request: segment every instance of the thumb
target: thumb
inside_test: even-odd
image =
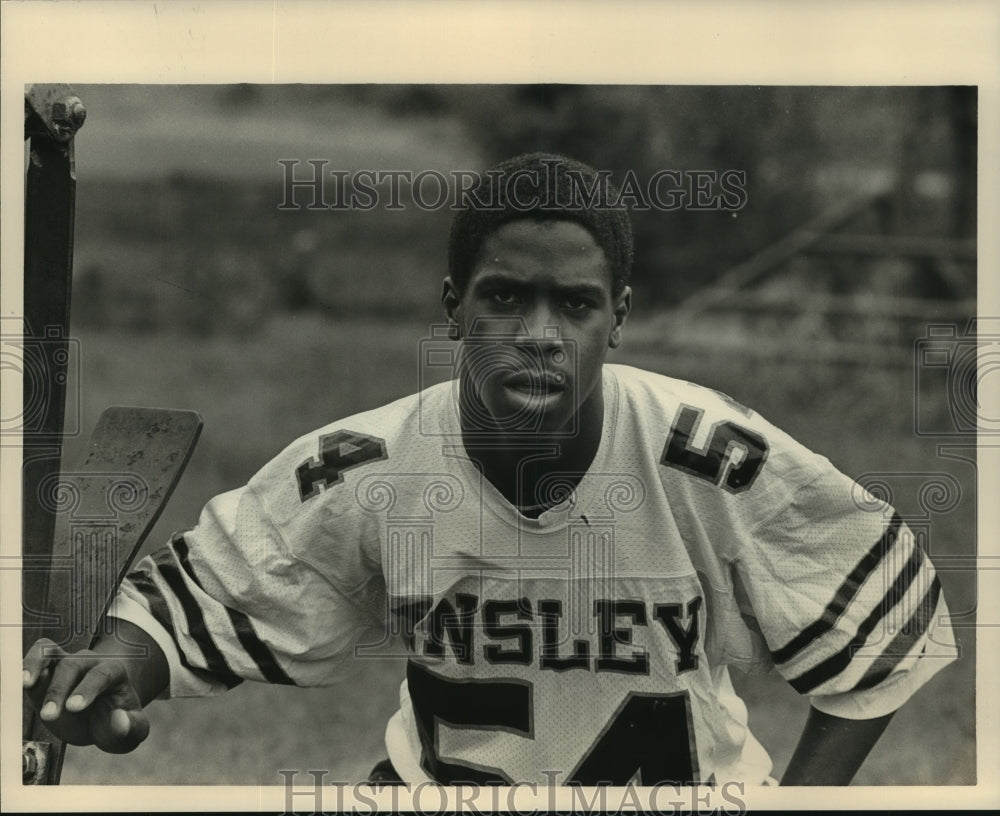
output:
[[[93,723],[93,734],[95,743],[100,749],[110,753],[126,753],[132,751],[148,737],[150,725],[147,715],[140,709],[109,708],[100,712],[94,711],[92,717],[99,720]]]

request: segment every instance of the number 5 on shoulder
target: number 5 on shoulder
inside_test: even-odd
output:
[[[741,492],[751,487],[766,459],[769,447],[765,437],[754,431],[728,420],[715,423],[709,430],[704,448],[693,447],[692,442],[704,414],[703,410],[687,405],[681,405],[668,436],[660,462],[664,465],[708,481],[732,493]]]

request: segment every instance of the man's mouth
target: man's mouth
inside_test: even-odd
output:
[[[535,394],[546,394],[562,392],[567,388],[566,376],[559,372],[526,372],[522,371],[505,378],[504,385],[508,388],[522,393]]]

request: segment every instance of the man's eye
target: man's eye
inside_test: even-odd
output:
[[[591,303],[583,297],[568,297],[563,302],[563,308],[569,311],[582,311],[591,307]]]
[[[494,302],[506,306],[510,306],[517,305],[520,301],[520,299],[516,293],[509,291],[499,291],[493,293],[491,297]]]

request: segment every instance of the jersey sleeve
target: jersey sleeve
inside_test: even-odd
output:
[[[942,588],[932,564],[901,516],[829,465],[793,493],[789,501],[754,529],[735,568],[751,607],[750,612],[765,639],[774,665],[797,692],[809,696],[814,707],[832,715],[852,719],[868,719],[892,713],[924,683],[958,655]]]
[[[323,493],[306,501],[299,493],[294,477],[297,454],[288,451],[241,489],[219,495],[206,505],[194,530],[175,535],[167,546],[144,558],[123,583],[110,614],[134,622],[158,642],[170,665],[170,685],[164,696],[202,696],[224,691],[245,679],[303,686],[329,685],[343,677],[357,644],[384,626],[384,587],[376,542],[370,542],[337,495],[326,501]]]

